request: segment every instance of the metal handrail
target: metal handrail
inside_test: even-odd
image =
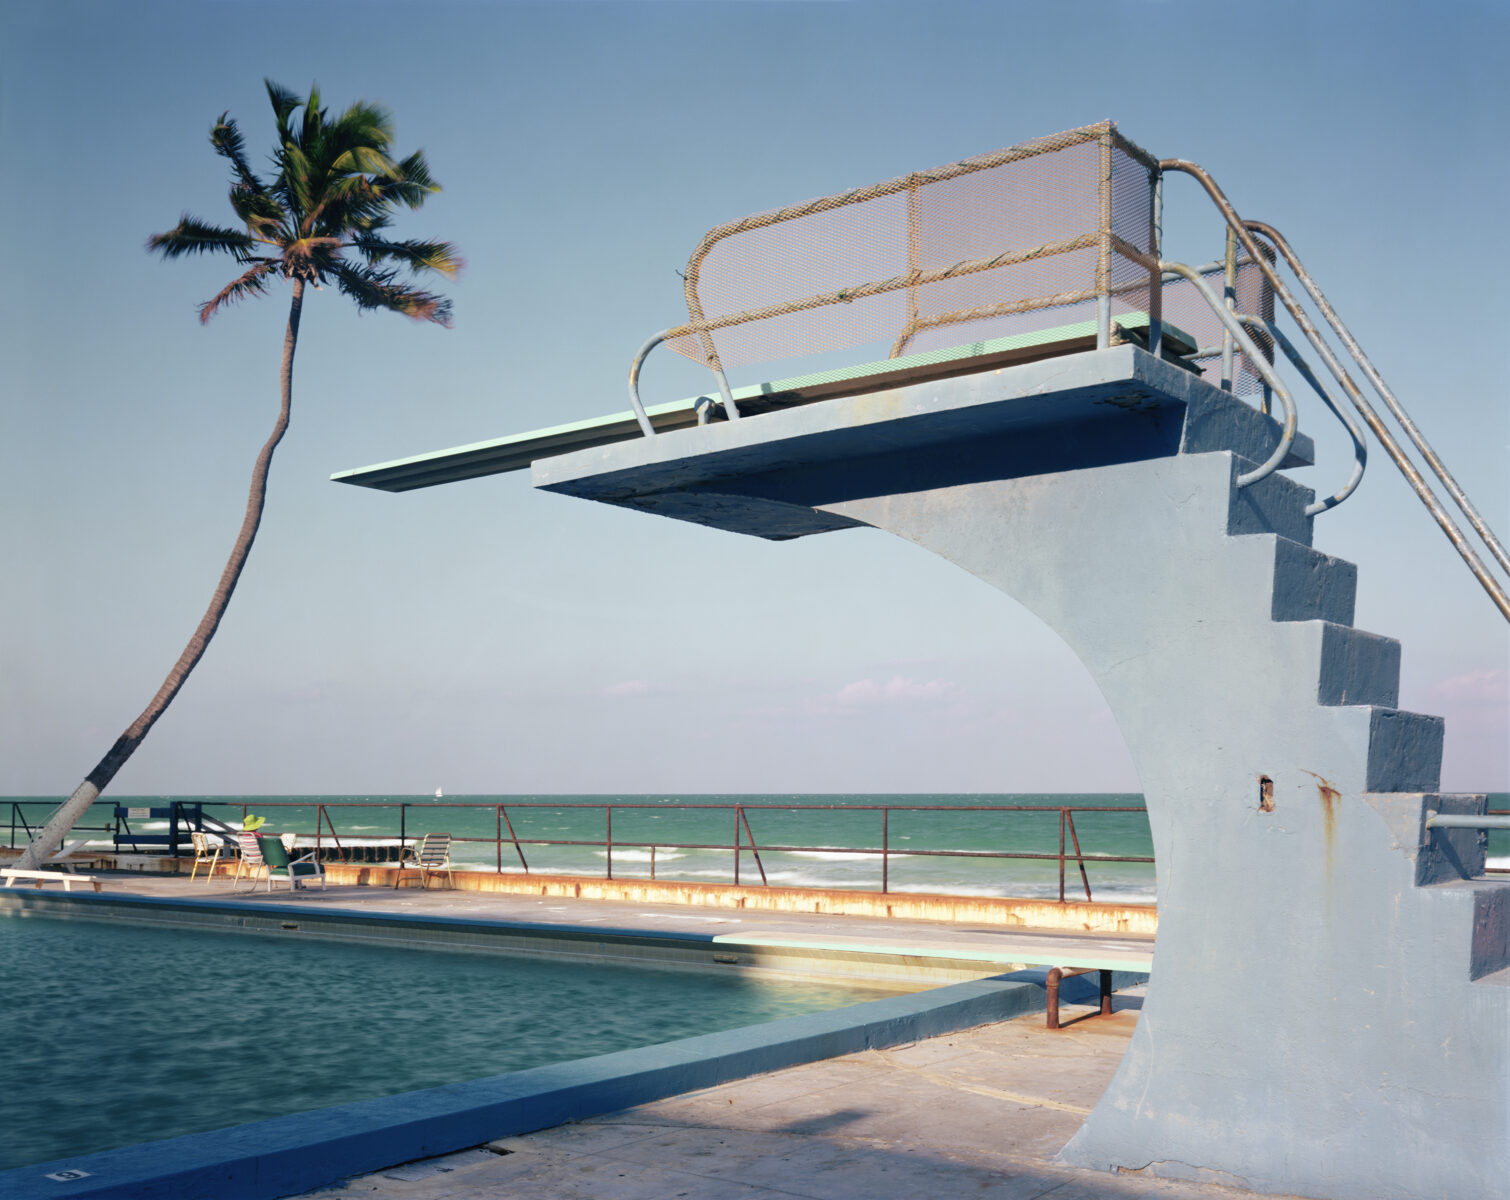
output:
[[[1429,828],[1510,829],[1510,814],[1455,814],[1433,813],[1427,817],[1425,824]]]
[[[1237,477],[1235,486],[1246,487],[1273,474],[1289,454],[1296,432],[1298,420],[1296,406],[1289,392],[1235,315],[1229,310],[1195,269],[1185,264],[1159,261],[1160,272],[1173,271],[1194,285],[1274,393],[1279,397],[1284,413],[1284,420],[1280,440],[1267,460],[1254,470]]]
[[[1263,236],[1275,245],[1319,309],[1418,451],[1426,461],[1501,567],[1510,573],[1510,555],[1466,495],[1395,396],[1314,281],[1284,237],[1271,226],[1259,221],[1246,221],[1247,227]]]
[[[633,411],[643,435],[647,437],[654,436],[655,431],[639,395],[638,381],[643,365],[651,350],[679,332],[677,328],[662,330],[647,340],[637,353],[631,365],[628,381],[628,390]],[[734,400],[725,374],[721,366],[711,368],[719,387],[725,410],[730,420],[737,420],[741,415]],[[707,416],[706,406],[698,405],[698,424],[705,423]]]
[[[1354,466],[1349,478],[1340,490],[1331,496],[1313,503],[1304,510],[1306,516],[1313,516],[1337,506],[1354,492],[1363,479],[1367,458],[1367,445],[1363,431],[1352,416],[1340,407],[1293,345],[1274,322],[1245,314],[1237,314],[1237,319],[1250,327],[1263,330],[1280,348],[1295,368],[1314,390],[1347,430],[1354,444]]]
[[[1503,585],[1491,574],[1449,512],[1442,505],[1421,474],[1350,376],[1254,239],[1256,231],[1267,237],[1273,230],[1259,222],[1247,222],[1239,216],[1211,175],[1196,163],[1181,159],[1164,159],[1158,164],[1161,172],[1173,170],[1189,174],[1201,184],[1248,253],[1254,259],[1278,296],[1395,464],[1505,618],[1510,621],[1510,596]],[[1361,350],[1338,320],[1333,327],[1362,368]],[[1496,539],[1474,525],[1498,558],[1504,553]],[[1293,269],[1299,260],[1291,253],[1285,256]],[[1284,239],[1280,238],[1274,245],[1284,254]],[[1421,452],[1430,459],[1436,457],[1429,447]],[[1370,364],[1365,373],[1377,375]],[[1313,299],[1320,295],[1319,289],[1313,290]],[[1325,303],[1324,296],[1318,300],[1318,307]]]

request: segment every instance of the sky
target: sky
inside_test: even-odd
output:
[[[1039,619],[959,569],[875,529],[771,543],[533,490],[522,472],[393,496],[329,482],[336,471],[622,410],[628,361],[649,334],[685,319],[678,271],[706,228],[736,218],[1108,118],[1156,156],[1192,158],[1212,171],[1242,213],[1280,227],[1492,525],[1510,535],[1510,429],[1498,228],[1509,208],[1510,10],[1498,3],[1265,4],[1137,0],[1042,3],[210,2],[0,1],[0,125],[8,267],[0,293],[0,795],[67,794],[150,699],[199,619],[240,523],[252,460],[275,420],[286,291],[196,321],[196,308],[233,275],[229,259],[161,262],[143,244],[186,212],[227,224],[226,171],[206,135],[229,110],[259,165],[273,137],[264,77],[301,91],[317,80],[330,108],[369,98],[395,112],[399,153],[422,147],[443,190],[396,232],[452,240],[466,258],[450,330],[356,310],[332,289],[307,297],[295,370],[293,424],[276,458],[260,537],[218,637],[179,697],[111,787],[116,794],[710,793],[1139,791],[1138,777],[1112,716],[1082,665]],[[1317,522],[1316,546],[1360,565],[1356,625],[1403,641],[1401,707],[1446,716],[1445,789],[1510,789],[1510,630],[1380,452],[1358,495]],[[1165,256],[1201,263],[1220,255],[1223,232],[1191,179],[1171,179]],[[1346,439],[1302,402],[1321,460],[1297,479],[1328,492],[1347,474]],[[704,392],[705,374],[662,351],[642,378],[648,402]]]

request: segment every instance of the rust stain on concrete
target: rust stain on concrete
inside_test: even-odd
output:
[[[1337,811],[1341,793],[1327,780],[1319,776],[1315,776],[1322,810],[1323,834],[1325,845],[1325,864],[1327,873],[1330,878],[1334,858]]]
[[[616,880],[458,870],[453,875],[456,890],[592,899],[695,905],[705,907],[816,913],[823,915],[858,915],[955,922],[972,922],[1003,927],[1029,927],[1072,930],[1079,932],[1155,934],[1158,914],[1153,906],[1054,901],[1025,898],[961,896],[711,884],[633,879]],[[396,868],[375,865],[326,863],[327,878],[332,886],[355,884],[382,887],[390,884]]]

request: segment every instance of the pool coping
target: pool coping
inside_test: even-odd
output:
[[[966,981],[1042,960],[1011,944],[1016,930],[993,931],[991,947],[951,942],[930,945],[923,937],[841,937],[665,929],[462,915],[403,913],[222,897],[169,897],[0,889],[0,911],[27,911],[54,917],[111,920],[277,936],[284,933],[421,949],[534,955],[665,968],[746,968],[908,990]],[[1152,964],[1149,951],[1098,951],[1092,961],[1067,949],[1055,961],[1058,966],[1114,965],[1146,973]]]
[[[221,1129],[24,1166],[0,1173],[0,1200],[50,1200],[54,1197],[131,1200],[262,1200],[298,1194],[363,1174],[750,1076],[872,1048],[894,1046],[1043,1010],[1043,971],[1029,971],[954,984],[837,1009],[463,1082],[303,1112]],[[32,894],[4,907],[60,915],[65,907],[106,899],[149,907],[236,908],[235,902]],[[648,936],[643,931],[613,930],[614,934],[645,940],[711,944],[715,935],[675,930]],[[379,920],[401,924],[480,924],[463,918],[425,917],[386,913]],[[276,918],[288,913],[309,917],[308,908],[262,904],[242,906]],[[552,933],[574,932],[588,940],[603,940],[604,928],[552,924]],[[1117,981],[1122,987],[1144,977],[1130,972]],[[359,919],[349,910],[326,910]]]

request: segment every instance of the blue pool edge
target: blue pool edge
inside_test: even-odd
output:
[[[868,1049],[894,1046],[1043,1010],[1042,972],[1023,972],[710,1034],[449,1085],[373,1099],[18,1168],[0,1174],[0,1196],[10,1200],[61,1197],[204,1200],[262,1200],[298,1194],[408,1161],[431,1157],[771,1071]],[[50,1174],[85,1172],[67,1180],[50,1180]]]

